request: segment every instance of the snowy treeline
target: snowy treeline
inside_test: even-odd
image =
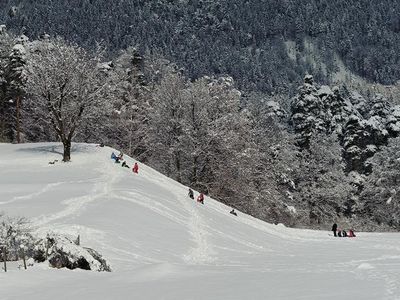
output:
[[[397,205],[395,177],[389,170],[395,157],[395,138],[400,129],[398,108],[390,105],[382,96],[376,95],[371,102],[359,94],[342,88],[315,85],[312,76],[307,76],[297,95],[291,101],[291,107],[284,107],[288,101],[277,96],[267,98],[257,94],[243,94],[236,88],[232,77],[204,76],[196,80],[187,79],[179,67],[160,56],[152,55],[142,56],[136,48],[129,48],[110,61],[103,58],[101,50],[89,52],[74,44],[45,36],[39,40],[29,42],[26,37],[11,37],[4,29],[0,35],[1,69],[1,84],[0,105],[1,127],[0,138],[4,141],[33,141],[61,141],[64,145],[64,161],[69,161],[71,141],[105,143],[133,156],[182,183],[252,215],[271,222],[281,222],[291,226],[323,227],[333,221],[348,222],[355,228],[400,227],[395,212]],[[373,155],[382,150],[393,155]],[[385,173],[387,180],[377,180]]]
[[[335,186],[350,187],[350,193],[341,195],[343,207],[338,207],[336,211],[341,211],[345,216],[353,219],[357,218],[359,223],[371,223],[386,226],[399,227],[397,194],[396,179],[393,162],[399,158],[396,152],[397,138],[400,132],[400,122],[399,106],[392,105],[380,94],[371,96],[368,100],[355,91],[349,91],[345,88],[318,86],[313,82],[312,76],[306,76],[304,84],[300,87],[298,95],[293,98],[289,123],[294,132],[297,146],[305,153],[311,152],[320,145],[335,137],[330,148],[332,152],[336,147],[336,153],[341,159],[343,164],[340,168]],[[322,166],[323,162],[328,163],[331,158],[325,154],[317,165]],[[337,193],[337,191],[330,190],[323,193],[326,198],[330,191]],[[338,161],[332,161],[332,166],[338,166]],[[312,144],[319,135],[317,143]],[[330,170],[331,175],[336,173]]]

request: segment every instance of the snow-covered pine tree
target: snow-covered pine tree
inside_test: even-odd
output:
[[[373,99],[370,106],[370,111],[366,113],[361,109],[361,112],[354,110],[344,127],[343,138],[344,156],[347,162],[346,172],[356,171],[362,174],[368,174],[372,171],[367,159],[375,154],[379,149],[379,147],[386,144],[390,136],[388,129],[392,120],[390,117],[390,107],[385,98],[378,94]],[[366,107],[365,106],[364,101],[360,101],[354,106],[357,107],[357,104],[361,104],[361,108]]]
[[[14,124],[13,128],[15,133],[13,138],[17,143],[21,143],[21,113],[23,105],[23,100],[25,96],[25,83],[27,79],[26,68],[26,61],[27,59],[25,46],[21,43],[16,43],[13,47],[9,56],[8,61],[6,68],[5,78],[7,82],[7,98],[9,103],[12,104],[12,109],[14,113]]]
[[[343,155],[347,163],[346,166],[346,172],[356,171],[362,174],[367,172],[364,163],[371,154],[375,153],[376,149],[374,145],[369,146],[370,134],[367,129],[366,124],[362,117],[363,116],[353,114],[349,118],[347,122],[344,127],[343,136],[343,146],[344,150]]]
[[[360,196],[361,202],[357,212],[360,216],[367,216],[372,218],[372,220],[380,225],[398,229],[400,228],[400,169],[400,138],[390,139],[388,146],[382,148],[382,150],[369,160],[372,166],[372,172],[368,177],[363,191]]]
[[[398,137],[400,133],[400,105],[396,105],[391,108],[386,120],[386,127],[391,137]]]
[[[310,145],[310,141],[314,133],[326,131],[326,112],[324,108],[324,104],[322,100],[319,96],[318,90],[314,83],[312,75],[306,75],[304,79],[304,84],[299,89],[299,94],[292,99],[291,117],[290,122],[292,125],[297,136],[297,143],[299,147],[308,149]]]
[[[339,87],[335,86],[332,91],[328,92],[326,98],[324,99],[325,105],[329,111],[329,125],[328,132],[333,132],[341,137],[343,133],[344,127],[349,118],[351,114],[353,114],[355,110],[353,106],[349,100],[343,95]]]
[[[13,38],[8,34],[4,25],[0,25],[0,142],[12,141],[13,135],[12,127],[13,121],[12,104],[8,100],[8,83],[6,79],[6,72],[7,66],[9,62],[9,55],[10,55],[13,43]]]
[[[360,94],[360,93],[356,91],[352,91],[350,92],[349,93],[349,100],[351,104],[358,113],[361,116],[366,117],[370,111],[370,106],[368,102],[365,98],[365,97]]]
[[[370,138],[369,145],[374,145],[378,147],[387,143],[389,137],[389,133],[386,128],[387,118],[390,112],[390,108],[389,104],[385,98],[381,94],[377,94],[372,100],[371,110],[370,111],[368,120],[366,122],[367,129],[370,134]]]

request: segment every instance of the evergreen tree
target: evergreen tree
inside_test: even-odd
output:
[[[326,121],[324,109],[324,104],[321,98],[319,97],[317,88],[314,84],[313,78],[311,75],[307,75],[304,79],[304,84],[299,89],[299,94],[292,99],[292,110],[291,123],[297,136],[297,143],[299,147],[308,149],[310,145],[310,141],[314,133],[326,131]]]
[[[23,44],[19,44],[14,45],[8,59],[8,63],[6,67],[6,71],[5,78],[7,82],[7,96],[8,102],[13,104],[12,106],[12,110],[15,114],[14,122],[13,127],[15,134],[13,134],[13,140],[17,140],[17,143],[21,142],[21,113],[23,104],[23,100],[25,95],[25,84],[27,77],[25,68],[26,62],[26,50]]]
[[[8,63],[9,65],[9,55],[12,49],[13,38],[8,34],[4,26],[0,24],[0,141],[4,142],[7,141],[11,141],[13,136],[12,125],[13,124],[12,103],[9,102],[8,93],[7,68]]]
[[[400,151],[400,138],[391,139],[387,147],[384,147],[381,152],[377,153],[374,157],[370,159],[373,171],[367,180],[364,191],[361,194],[360,198],[361,204],[358,208],[358,212],[360,216],[368,216],[373,219],[373,221],[384,227],[387,226],[398,229],[400,228],[400,195],[399,191],[400,177],[400,159],[399,155]],[[364,219],[364,223],[368,223],[368,221]]]

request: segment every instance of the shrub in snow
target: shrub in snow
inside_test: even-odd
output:
[[[86,270],[103,271],[111,272],[111,268],[98,252],[92,249],[79,246],[67,237],[54,234],[38,241],[35,247],[34,256],[35,261],[42,262],[48,259],[50,266],[57,268],[63,268],[74,269],[78,268]]]
[[[6,251],[7,261],[14,261],[19,259],[21,255],[21,249],[24,248],[25,249],[30,247],[33,243],[33,239],[29,231],[29,224],[26,219],[22,218],[14,217],[9,217],[3,214],[0,214],[0,246],[1,248],[5,247]],[[0,260],[4,260],[2,256],[0,256]]]

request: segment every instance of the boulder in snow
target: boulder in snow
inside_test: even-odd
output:
[[[76,245],[73,241],[66,237],[58,235],[51,235],[44,239],[39,240],[35,248],[34,255],[34,259],[39,262],[45,261],[46,257],[46,249],[48,249],[47,256],[50,266],[57,268],[63,268],[74,269],[78,268],[86,270],[103,271],[111,272],[111,268],[98,252],[92,249],[83,247]]]

